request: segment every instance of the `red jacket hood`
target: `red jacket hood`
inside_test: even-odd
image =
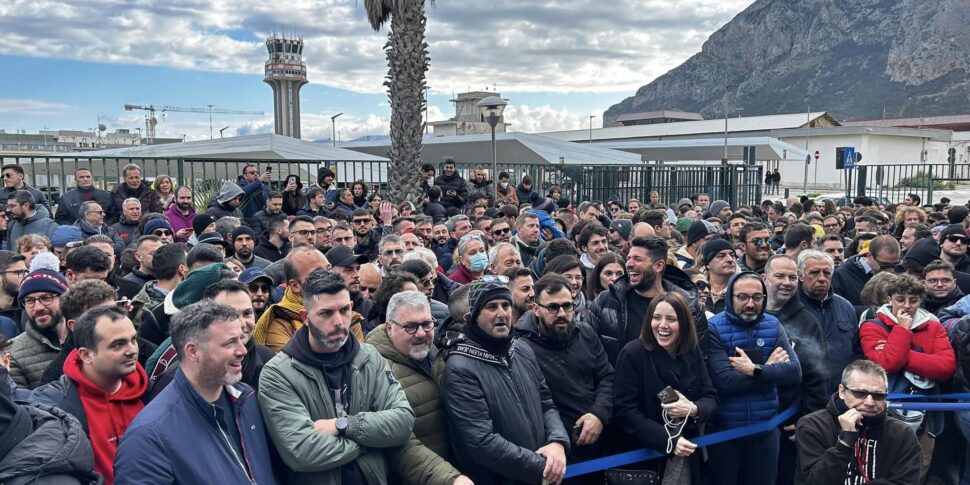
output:
[[[124,378],[121,388],[117,392],[110,394],[100,388],[83,374],[77,349],[73,349],[64,364],[64,373],[76,383],[79,391],[83,395],[105,399],[109,401],[127,401],[140,400],[147,390],[148,386],[148,380],[147,375],[140,363],[136,363],[136,370]]]

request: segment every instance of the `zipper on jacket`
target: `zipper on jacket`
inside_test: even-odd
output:
[[[231,439],[230,439],[221,425],[220,425],[216,407],[210,403],[217,426],[229,449],[238,466],[242,469],[252,485],[256,485],[256,481],[243,461],[236,452],[231,443]],[[242,446],[242,435],[240,438],[240,446]],[[237,425],[238,428],[238,419],[236,419]]]

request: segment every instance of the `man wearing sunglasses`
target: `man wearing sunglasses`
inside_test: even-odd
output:
[[[951,264],[957,272],[970,273],[970,259],[967,254],[969,238],[965,229],[962,225],[956,224],[947,227],[941,234],[940,241],[941,251],[940,258],[944,261]]]
[[[920,446],[915,435],[907,425],[897,419],[887,419],[886,402],[888,387],[886,372],[876,363],[866,360],[856,360],[848,365],[843,372],[838,391],[823,409],[803,417],[798,423],[796,483],[810,485],[874,482],[900,484],[919,484],[920,470]]]
[[[401,383],[408,401],[415,413],[414,438],[402,447],[392,450],[390,455],[392,472],[406,483],[444,483],[467,484],[472,483],[449,463],[451,455],[444,412],[439,396],[437,384],[434,379],[437,351],[434,342],[436,323],[432,315],[427,296],[420,292],[408,291],[392,295],[387,308],[387,321],[367,335],[366,342],[374,346],[387,361],[394,376]]]
[[[861,307],[861,290],[874,275],[885,270],[892,271],[899,262],[900,254],[900,245],[891,235],[883,235],[872,239],[868,251],[864,254],[858,254],[847,259],[833,272],[831,285],[836,294],[841,295],[856,307]]]
[[[596,332],[588,324],[577,322],[569,281],[561,274],[546,274],[535,283],[535,297],[530,310],[520,317],[515,326],[514,333],[531,347],[548,386],[564,427],[572,431],[569,462],[581,462],[601,456],[603,445],[599,440],[604,427],[612,417],[614,372]]]
[[[763,224],[759,222],[751,222],[744,225],[740,230],[738,235],[742,252],[742,256],[738,258],[737,263],[742,271],[751,271],[760,275],[764,274],[766,262],[771,255],[770,246],[770,236],[767,227]]]

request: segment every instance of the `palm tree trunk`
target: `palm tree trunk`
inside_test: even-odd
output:
[[[391,111],[390,129],[391,145],[389,153],[390,162],[388,169],[389,197],[397,202],[407,200],[418,206],[424,196],[420,188],[420,170],[421,164],[425,78],[430,61],[425,38],[426,22],[424,0],[392,1],[394,6],[390,18],[390,30],[385,48],[389,69],[384,85],[388,87],[389,100]]]

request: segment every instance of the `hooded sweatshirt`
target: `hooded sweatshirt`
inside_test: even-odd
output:
[[[76,348],[69,356],[64,365],[65,375],[75,382],[88,424],[88,435],[94,452],[95,462],[95,470],[103,475],[107,484],[113,483],[113,464],[119,441],[135,417],[144,407],[141,397],[146,392],[148,385],[147,375],[141,365],[136,363],[136,370],[124,378],[120,387],[115,393],[107,393],[92,382],[83,373]]]
[[[917,311],[909,330],[899,327],[889,305],[883,305],[877,312],[876,318],[884,325],[871,321],[864,322],[860,327],[859,333],[861,345],[866,358],[872,360],[882,366],[890,376],[900,372],[906,372],[912,375],[934,381],[945,381],[950,379],[956,371],[956,358],[946,332],[935,316],[920,307]],[[877,349],[881,342],[885,344],[881,349]]]

